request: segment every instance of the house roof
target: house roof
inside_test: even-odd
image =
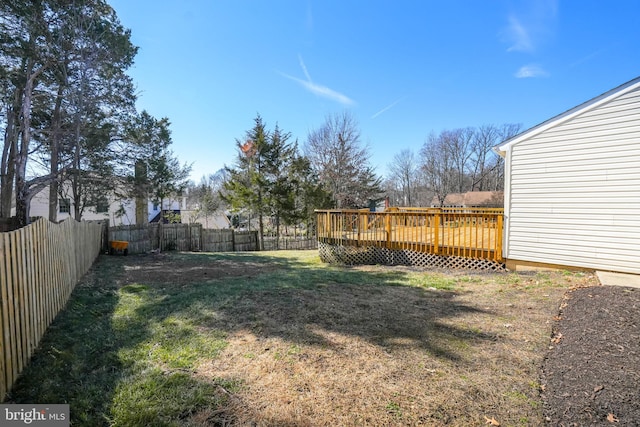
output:
[[[615,98],[640,87],[640,76],[625,83],[560,114],[553,117],[503,142],[494,148],[495,152],[504,157],[507,151],[514,145],[522,141],[530,138],[548,129],[566,121],[578,115],[595,108],[602,104],[606,103]]]
[[[502,206],[503,202],[503,191],[472,191],[474,192],[458,193],[451,193],[446,196],[443,205],[448,206],[477,207],[484,206]],[[440,204],[436,196],[432,201],[432,206]]]

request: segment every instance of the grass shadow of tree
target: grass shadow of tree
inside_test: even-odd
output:
[[[225,337],[247,329],[261,339],[277,337],[297,345],[328,347],[334,345],[326,333],[357,337],[387,350],[416,345],[434,357],[463,363],[459,350],[463,342],[496,339],[493,335],[450,325],[446,319],[483,310],[457,301],[457,292],[406,285],[406,273],[399,271],[383,273],[309,263],[282,256],[259,254],[176,254],[169,257],[101,258],[75,291],[66,308],[51,326],[31,362],[9,396],[9,402],[71,403],[73,425],[171,425],[186,423],[199,408],[222,406],[234,384],[232,379],[211,381],[192,375],[194,365],[200,357],[214,358],[225,346]]]
[[[262,255],[255,259],[247,255],[244,261],[260,261],[243,271],[240,277],[227,277],[224,281],[212,280],[192,286],[151,285],[151,289],[160,288],[167,299],[162,302],[149,300],[148,304],[142,304],[138,309],[145,317],[161,319],[168,312],[154,308],[159,304],[171,304],[173,314],[181,312],[202,318],[204,325],[230,333],[247,328],[262,337],[278,336],[299,344],[329,345],[326,339],[313,331],[319,329],[359,337],[378,345],[389,347],[399,346],[401,342],[410,342],[435,356],[455,360],[461,359],[449,343],[464,340],[496,340],[495,336],[481,331],[455,327],[446,323],[447,318],[473,313],[484,313],[482,309],[458,301],[460,292],[434,288],[427,282],[424,287],[407,286],[407,273],[402,271],[370,272],[344,267],[305,264],[286,258]],[[273,270],[262,272],[262,264],[278,267]],[[209,262],[220,262],[220,255],[213,255]]]
[[[64,310],[60,312],[45,334],[29,363],[6,398],[6,403],[70,403],[72,425],[100,426],[117,425],[146,426],[175,425],[175,419],[187,417],[203,405],[219,405],[225,400],[217,384],[196,379],[189,371],[189,365],[178,369],[171,366],[156,367],[137,363],[131,352],[152,338],[150,329],[139,326],[139,319],[119,323],[115,321],[123,296],[135,290],[135,285],[130,289],[123,289],[127,284],[121,280],[126,269],[136,265],[140,258],[107,257],[102,255],[76,287]]]

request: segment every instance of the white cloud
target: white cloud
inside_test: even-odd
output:
[[[518,51],[529,52],[534,50],[534,46],[529,32],[516,16],[509,16],[509,25],[506,31],[508,40],[511,45],[506,51]]]
[[[350,106],[356,103],[345,95],[340,93],[325,86],[314,83],[313,82],[301,55],[298,55],[300,65],[307,80],[304,80],[279,72],[281,75],[298,83],[312,93],[318,96],[336,101],[346,106]]]
[[[553,39],[557,27],[558,5],[558,0],[533,0],[529,1],[521,2],[521,9],[516,13],[511,13],[507,19],[507,25],[502,34],[503,41],[509,44],[507,52],[525,52],[530,53],[535,51],[542,45]]]
[[[312,82],[312,80],[304,62],[301,56],[302,55],[298,55],[299,62],[302,69],[306,77],[309,82]]]
[[[529,78],[544,77],[548,77],[549,73],[540,66],[535,64],[529,64],[531,65],[526,65],[522,67],[515,73],[515,77],[520,78]]]
[[[569,67],[574,67],[590,61],[605,52],[605,49],[601,49],[596,51],[595,51],[585,56],[570,64]]]
[[[388,110],[392,108],[405,98],[400,98],[394,102],[377,112],[373,115],[372,114],[371,119],[373,119],[377,117]]]
[[[306,89],[312,93],[319,96],[336,101],[346,106],[354,105],[356,103],[345,95],[344,95],[325,86],[319,85],[309,81],[303,80],[280,72],[281,75],[298,83]]]

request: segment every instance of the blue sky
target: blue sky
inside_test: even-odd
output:
[[[310,131],[322,125],[327,115],[349,110],[358,121],[363,143],[370,145],[371,162],[381,176],[394,155],[405,149],[419,150],[430,132],[487,124],[521,123],[526,129],[640,75],[640,1],[607,0],[456,1],[404,0],[271,0],[109,0],[124,26],[131,29],[133,41],[140,49],[130,73],[139,88],[138,106],[156,116],[170,118],[175,152],[182,162],[193,163],[192,179],[196,180],[236,161],[236,139],[242,139],[259,112],[271,130],[276,123],[302,145]]]

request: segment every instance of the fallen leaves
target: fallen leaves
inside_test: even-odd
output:
[[[613,413],[609,413],[607,416],[607,421],[611,423],[618,422],[619,422],[619,420]]]
[[[555,344],[559,343],[562,339],[563,338],[563,334],[561,333],[557,333],[551,340],[551,342]]]
[[[500,423],[493,417],[489,418],[485,416],[486,424],[488,424],[492,426],[500,426]]]
[[[594,388],[593,393],[591,397],[591,400],[594,400],[599,392],[601,392],[604,388],[604,386],[598,386]]]

